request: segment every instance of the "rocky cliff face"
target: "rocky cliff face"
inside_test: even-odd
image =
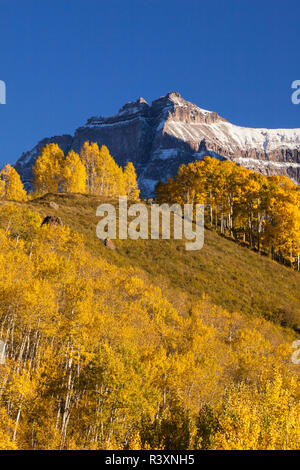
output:
[[[124,166],[128,160],[133,162],[138,173],[140,186],[144,195],[152,195],[156,182],[174,175],[181,164],[197,160],[209,155],[222,159],[229,159],[243,166],[265,174],[278,174],[287,175],[296,183],[300,183],[300,129],[255,129],[239,127],[230,123],[216,113],[202,109],[183,99],[179,93],[172,92],[154,101],[150,105],[142,98],[136,101],[125,104],[114,117],[91,117],[85,125],[77,129],[74,136],[66,135],[45,139],[30,151],[23,154],[15,166],[26,186],[29,187],[32,174],[32,166],[42,147],[50,142],[56,142],[66,153],[70,148],[79,151],[85,140],[106,144],[118,164]]]

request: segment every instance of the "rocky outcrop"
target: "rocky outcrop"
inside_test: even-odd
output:
[[[140,187],[144,196],[152,196],[157,181],[166,179],[176,173],[180,164],[194,161],[208,155],[221,159],[229,159],[243,166],[265,174],[278,174],[287,175],[296,183],[300,183],[300,129],[253,129],[236,126],[214,112],[202,109],[183,99],[179,93],[171,92],[149,104],[142,98],[124,105],[116,115],[111,117],[91,117],[85,125],[77,129],[73,137],[69,135],[58,136],[41,141],[33,150],[22,155],[15,166],[28,189],[32,175],[32,166],[42,147],[50,142],[55,142],[66,152],[71,148],[78,152],[85,140],[107,145],[119,165],[124,166],[128,160],[133,162],[138,174]]]
[[[50,201],[49,203],[49,207],[50,207],[55,210],[58,210],[59,209],[59,205],[53,201]]]
[[[41,226],[45,225],[58,226],[62,226],[63,224],[61,218],[56,216],[46,216],[43,220]]]
[[[107,238],[103,240],[102,241],[104,245],[107,249],[115,251],[116,249],[116,247],[114,243],[110,238]]]

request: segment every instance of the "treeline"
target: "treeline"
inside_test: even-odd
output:
[[[271,449],[298,449],[300,445],[300,420],[299,382],[290,360],[292,337],[282,329],[262,319],[233,314],[213,305],[206,299],[196,303],[177,292],[177,308],[168,301],[159,287],[152,285],[140,271],[114,266],[98,256],[93,256],[86,248],[82,236],[66,227],[41,226],[41,215],[19,205],[2,201],[0,216],[0,339],[6,343],[6,364],[0,364],[0,449]]]
[[[63,152],[57,144],[51,143],[42,148],[41,153],[37,158],[33,170],[33,195],[38,195],[50,192],[56,193],[60,192],[90,194],[115,198],[120,195],[127,195],[130,199],[137,200],[140,192],[138,187],[136,173],[132,162],[127,163],[124,170],[116,164],[107,147],[103,145],[100,149],[97,143],[91,143],[87,141],[83,145],[79,154],[72,150],[65,156]],[[0,173],[0,199],[23,201],[27,196],[19,175],[13,167],[7,164]]]
[[[209,225],[224,235],[228,235],[240,242],[245,243],[251,248],[270,255],[275,259],[284,263],[293,265],[300,271],[300,191],[298,186],[294,185],[288,177],[280,176],[265,176],[239,166],[232,162],[219,160],[206,156],[203,160],[183,165],[179,169],[175,178],[170,178],[167,183],[160,182],[156,188],[157,197],[160,202],[179,203],[204,203],[206,210],[206,219]]]
[[[265,176],[246,169],[228,161],[223,162],[206,156],[204,159],[180,167],[175,178],[169,178],[168,183],[159,183],[155,189],[158,202],[181,203],[204,203],[206,208],[206,219],[209,225],[224,235],[228,235],[237,241],[247,244],[251,248],[269,255],[275,260],[291,265],[300,271],[300,189],[286,176]],[[50,192],[85,193],[113,198],[123,194],[133,200],[137,200],[140,194],[135,169],[131,162],[127,163],[124,170],[117,165],[106,146],[99,148],[97,143],[84,142],[79,154],[71,150],[66,156],[57,144],[50,143],[44,147],[33,168],[33,196]],[[23,201],[27,196],[19,175],[13,167],[6,165],[0,173],[0,199]]]

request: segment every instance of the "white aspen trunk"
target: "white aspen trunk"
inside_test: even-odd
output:
[[[16,439],[18,426],[21,414],[22,406],[23,405],[22,401],[21,401],[17,415],[17,416],[14,429],[13,436],[13,441],[17,440]]]

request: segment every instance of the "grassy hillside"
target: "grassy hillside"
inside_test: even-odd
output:
[[[132,265],[145,271],[153,281],[164,286],[176,303],[176,297],[183,294],[193,300],[207,294],[215,304],[222,306],[231,312],[238,311],[248,314],[261,316],[296,329],[300,328],[300,303],[299,274],[288,268],[218,235],[212,231],[205,229],[205,243],[202,250],[193,252],[185,250],[183,241],[150,240],[144,241],[116,240],[117,251],[107,250],[96,236],[96,208],[103,200],[94,196],[82,195],[48,194],[38,199],[24,203],[43,216],[56,214],[61,217],[63,222],[75,230],[84,234],[88,246],[93,253],[106,258],[115,264],[126,267]],[[55,201],[59,206],[58,210],[51,209],[49,201]]]

